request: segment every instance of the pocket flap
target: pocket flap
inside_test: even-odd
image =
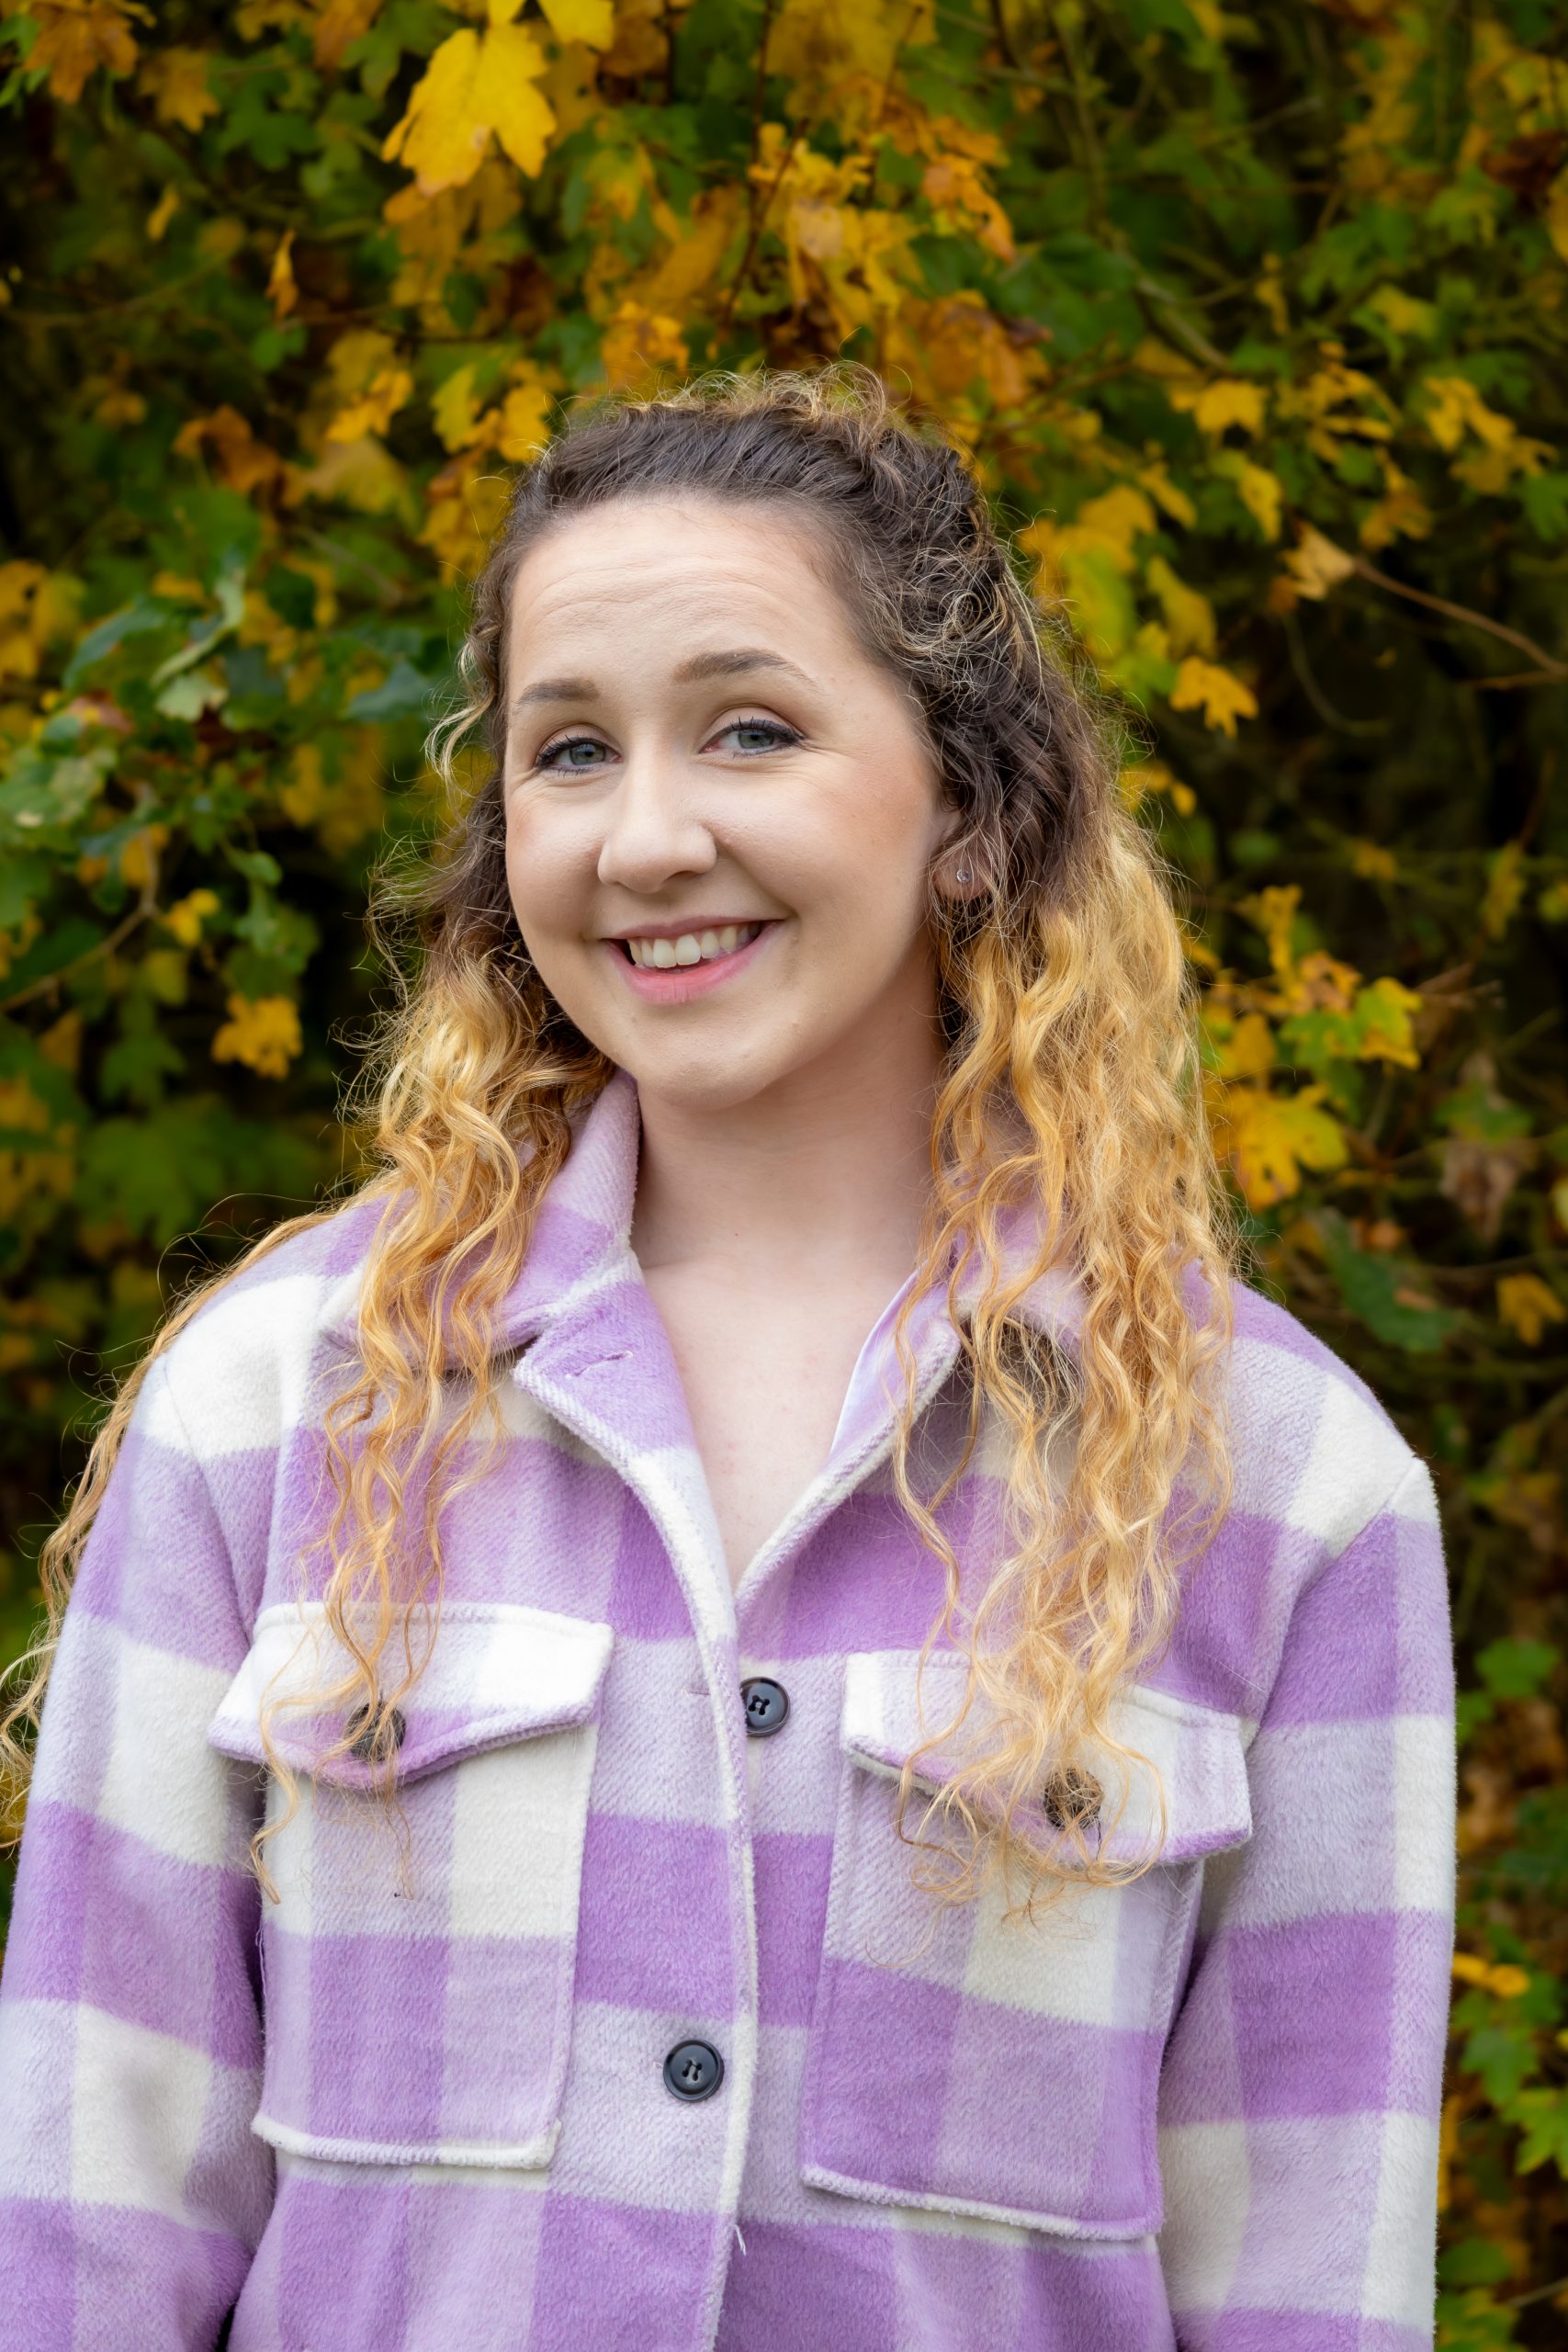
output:
[[[1078,1760],[1099,1781],[1103,1795],[1097,1850],[1106,1860],[1139,1861],[1158,1848],[1161,1861],[1185,1860],[1242,1843],[1252,1834],[1247,1754],[1248,1725],[1236,1716],[1179,1700],[1147,1685],[1134,1685],[1110,1710],[1112,1735],[1156,1769],[1164,1792],[1166,1837],[1160,1844],[1160,1804],[1146,1770],[1117,1757],[1098,1741],[1085,1741]],[[968,1663],[955,1653],[932,1653],[919,1673],[918,1651],[853,1654],[847,1658],[840,1741],[846,1753],[871,1770],[896,1778],[922,1739],[950,1724],[963,1701]],[[977,1697],[963,1729],[920,1756],[913,1785],[932,1794],[952,1780],[971,1740],[979,1736],[991,1712]],[[1046,1811],[1044,1787],[1024,1824],[1046,1848],[1057,1834]],[[1074,1853],[1070,1839],[1062,1838],[1064,1860]]]
[[[404,1731],[397,1749],[397,1779],[410,1781],[457,1758],[587,1723],[596,1707],[613,1642],[609,1625],[519,1605],[456,1603],[444,1606],[427,1662],[400,1707]],[[376,1778],[372,1766],[347,1751],[317,1763],[344,1735],[354,1702],[308,1703],[343,1679],[352,1662],[319,1602],[275,1605],[257,1618],[249,1652],[208,1731],[209,1745],[240,1760],[264,1765],[268,1759],[260,1727],[266,1710],[272,1751],[293,1770],[341,1786],[368,1788]],[[395,1629],[381,1669],[390,1688],[404,1678],[401,1637]]]

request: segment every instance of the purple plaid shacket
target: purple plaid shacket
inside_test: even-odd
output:
[[[732,1592],[669,1343],[628,1244],[639,1131],[635,1085],[620,1075],[586,1114],[501,1322],[507,1441],[488,1474],[446,1508],[447,1591],[429,1667],[405,1700],[401,1838],[351,1757],[300,1781],[300,1808],[268,1848],[280,1900],[261,1898],[245,1851],[265,1788],[258,1725],[263,1699],[334,1666],[295,1564],[325,1514],[320,1405],[353,1341],[357,1278],[376,1204],[358,1202],[220,1289],[151,1370],[82,1566],[45,1713],[0,2007],[0,2335],[8,2352],[210,2352],[231,2309],[231,2352],[1406,2352],[1431,2343],[1438,2129],[1452,1929],[1453,1692],[1441,1544],[1430,1476],[1364,1384],[1277,1304],[1239,1287],[1229,1402],[1237,1484],[1228,1521],[1188,1577],[1174,1644],[1122,1703],[1120,1736],[1159,1766],[1168,1827],[1163,1860],[1125,1888],[1074,1888],[1033,1922],[1004,1925],[996,1901],[933,1913],[893,1826],[897,1769],[920,1733],[913,1670],[942,1581],[891,1492],[892,1306],[861,1351],[829,1460]],[[923,1467],[952,1458],[964,1420],[954,1329],[938,1290],[918,1310]],[[941,1515],[975,1590],[996,1552],[997,1458],[984,1449]],[[723,2060],[718,2088],[694,2100],[668,2087],[666,2054],[694,2040]],[[1080,1298],[1054,1276],[1032,1292],[1028,1311],[1073,1348]],[[782,1727],[750,1738],[739,1685],[761,1676],[788,1693]],[[1140,1852],[1155,1825],[1138,1776],[1106,1851]],[[286,1713],[276,1736],[303,1767],[334,1724]],[[942,1722],[961,1663],[939,1651],[927,1670],[927,1723]]]

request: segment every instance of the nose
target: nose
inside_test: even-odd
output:
[[[606,829],[596,868],[599,880],[645,895],[654,893],[676,877],[707,873],[716,861],[716,845],[698,809],[690,780],[682,775],[678,761],[645,751],[627,758],[616,788],[606,804]]]

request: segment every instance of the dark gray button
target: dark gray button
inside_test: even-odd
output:
[[[667,2087],[678,2098],[692,2104],[711,2097],[721,2085],[724,2072],[723,2059],[712,2045],[694,2039],[676,2045],[665,2058],[663,2072]]]
[[[376,1761],[372,1736],[372,1711],[362,1702],[350,1714],[345,1728],[350,1737],[350,1753],[362,1761],[368,1763]],[[390,1711],[389,1729],[392,1752],[401,1747],[406,1736],[406,1720],[400,1709],[394,1706]]]
[[[771,1678],[758,1677],[744,1681],[741,1686],[747,1732],[750,1736],[762,1737],[771,1736],[782,1728],[789,1714],[790,1700],[783,1685]]]

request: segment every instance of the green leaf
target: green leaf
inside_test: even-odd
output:
[[[344,707],[344,716],[355,720],[387,721],[426,708],[437,688],[434,683],[422,675],[406,659],[400,659],[382,683],[354,696]]]
[[[1324,1210],[1317,1217],[1327,1261],[1346,1305],[1381,1340],[1412,1353],[1430,1352],[1439,1348],[1461,1320],[1459,1315],[1438,1305],[1420,1306],[1401,1292],[1420,1295],[1421,1270],[1405,1262],[1357,1248],[1347,1223],[1336,1211]]]
[[[1476,1655],[1475,1664],[1487,1690],[1498,1699],[1525,1699],[1538,1694],[1544,1687],[1560,1660],[1561,1652],[1551,1643],[1521,1636],[1506,1636],[1493,1642]]]

